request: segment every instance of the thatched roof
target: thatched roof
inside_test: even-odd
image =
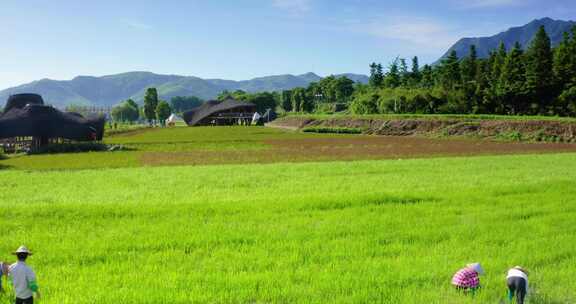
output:
[[[103,116],[86,118],[77,113],[66,113],[52,107],[44,105],[42,98],[38,95],[32,94],[18,94],[10,97],[7,103],[4,111],[0,116],[0,138],[26,137],[62,138],[80,141],[101,140],[103,136],[105,120]]]
[[[37,94],[17,94],[15,95],[11,95],[7,101],[3,113],[5,113],[14,108],[18,108],[20,109],[24,108],[27,104],[36,105],[43,105],[44,102],[41,96]]]
[[[183,116],[184,121],[190,126],[194,126],[202,123],[204,119],[217,114],[220,112],[226,112],[235,111],[245,113],[254,113],[256,110],[256,106],[251,103],[239,101],[232,99],[228,99],[224,101],[211,100],[206,102],[200,106],[189,111],[184,113]]]

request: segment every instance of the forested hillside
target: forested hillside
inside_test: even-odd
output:
[[[556,48],[552,48],[550,38],[542,25],[524,52],[522,45],[516,43],[513,48],[507,49],[503,43],[485,59],[479,58],[475,46],[471,44],[468,56],[462,57],[454,50],[437,65],[426,65],[420,68],[417,56],[412,58],[410,68],[406,59],[398,58],[391,63],[384,72],[383,64],[375,63],[370,65],[370,79],[367,85],[358,84],[353,86],[328,84],[328,79],[306,87],[282,92],[279,103],[286,112],[305,112],[338,110],[337,108],[348,108],[351,113],[360,114],[392,113],[457,114],[554,115],[576,115],[576,26],[569,32],[564,32],[562,40]]]

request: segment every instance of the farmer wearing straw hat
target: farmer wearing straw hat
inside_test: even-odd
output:
[[[25,262],[28,256],[33,254],[24,246],[20,246],[14,253],[17,257],[18,261],[9,267],[9,275],[12,280],[16,297],[15,304],[33,304],[33,296],[35,292],[38,298],[39,297],[38,286],[36,281],[36,277],[34,272]]]
[[[526,295],[528,291],[528,272],[520,266],[516,266],[508,271],[507,275],[508,297],[509,301],[512,302],[515,293],[516,295],[516,304],[523,304]]]
[[[476,290],[480,287],[479,275],[483,275],[484,271],[479,263],[470,263],[472,264],[467,264],[465,268],[459,270],[453,277],[451,282],[453,286],[460,290],[474,294]]]

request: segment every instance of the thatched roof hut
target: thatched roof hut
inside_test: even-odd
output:
[[[206,102],[200,106],[184,113],[183,118],[188,126],[195,126],[215,124],[229,124],[226,122],[232,122],[239,119],[251,119],[254,112],[256,112],[256,105],[246,102],[238,101],[232,98],[222,101],[212,100]]]
[[[63,112],[50,106],[44,105],[41,95],[31,94],[19,94],[11,96],[8,100],[4,111],[0,115],[0,139],[6,138],[25,137],[32,137],[48,139],[55,138],[60,138],[78,141],[85,141],[102,140],[104,131],[105,119],[103,116],[86,118],[77,113],[71,113]]]
[[[18,108],[20,109],[24,108],[27,104],[34,105],[44,105],[44,102],[41,96],[37,94],[17,94],[15,95],[11,95],[7,101],[3,113],[7,112],[14,108]]]

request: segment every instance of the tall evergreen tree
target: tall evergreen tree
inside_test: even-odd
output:
[[[507,56],[507,51],[505,46],[503,42],[502,41],[499,45],[498,49],[494,54],[493,60],[491,63],[491,73],[490,80],[491,84],[494,89],[497,87],[500,77],[502,69],[503,66]]]
[[[504,102],[510,114],[522,114],[526,112],[526,103],[525,84],[526,80],[525,75],[525,65],[523,56],[523,52],[519,43],[516,43],[514,47],[506,57],[498,84],[498,94],[503,102]]]
[[[422,77],[419,65],[419,60],[417,56],[414,56],[412,59],[411,75],[412,81],[412,85],[415,86],[420,83]]]
[[[410,78],[410,74],[408,70],[408,65],[407,67],[406,59],[402,58],[398,60],[400,61],[399,67],[400,79],[401,86],[406,87],[408,86]]]
[[[565,32],[562,42],[558,45],[554,51],[554,59],[553,66],[554,74],[558,90],[558,92],[561,92],[568,88],[572,85],[572,81],[576,78],[576,68],[575,64],[574,59],[576,55],[575,53],[576,49],[573,49],[572,41],[573,39],[569,33]]]
[[[465,104],[467,112],[473,112],[476,107],[477,103],[474,99],[476,91],[476,77],[478,61],[476,48],[475,45],[471,45],[470,48],[469,55],[464,58],[460,63],[462,86],[462,91],[466,99]]]
[[[390,65],[389,70],[385,77],[384,82],[385,86],[391,88],[395,88],[401,85],[401,78],[399,65],[398,63],[399,59],[397,57]]]
[[[493,113],[493,108],[490,102],[491,101],[487,96],[490,91],[490,80],[489,78],[491,69],[490,68],[491,66],[489,58],[488,60],[479,60],[477,65],[476,80],[476,86],[475,93],[473,99],[473,112],[477,114],[480,113]]]
[[[434,79],[433,70],[431,66],[427,64],[422,68],[420,85],[425,88],[432,88],[434,85]]]
[[[553,67],[553,56],[550,39],[543,26],[541,26],[526,53],[526,87],[528,92],[533,98],[534,108],[537,108],[539,112],[543,114],[547,112],[553,93],[553,84],[554,80]]]
[[[156,109],[158,105],[158,93],[156,88],[148,88],[146,91],[144,99],[144,115],[150,124],[154,123],[153,122],[156,118]]]
[[[383,69],[381,64],[372,63],[370,66],[370,72],[369,85],[376,88],[377,87],[381,87],[383,84],[384,78]]]
[[[455,50],[452,51],[449,56],[442,61],[440,69],[441,69],[441,84],[444,89],[449,90],[455,89],[460,82],[461,78],[460,64],[458,56]]]
[[[462,74],[462,79],[464,83],[473,82],[471,81],[476,81],[477,66],[478,60],[477,53],[475,45],[471,45],[470,48],[469,55],[463,59],[461,64]]]
[[[554,56],[553,67],[556,84],[556,90],[555,95],[559,95],[554,102],[554,113],[563,115],[567,115],[574,112],[574,105],[576,105],[576,100],[571,100],[574,96],[574,92],[576,92],[576,26],[572,29],[572,33],[564,33],[563,41],[554,49]]]
[[[291,112],[292,110],[292,91],[290,90],[285,90],[283,91],[282,91],[280,99],[281,99],[281,106],[283,110],[287,112]]]
[[[569,44],[569,49],[572,56],[571,57],[570,63],[572,71],[576,71],[576,25],[575,25],[572,30],[570,43]],[[576,75],[573,75],[573,77],[570,82],[571,86],[576,86]]]
[[[489,85],[485,92],[483,103],[484,103],[487,109],[489,109],[490,113],[499,114],[505,114],[506,110],[503,103],[498,94],[498,86],[501,74],[502,69],[507,56],[506,48],[503,42],[500,42],[498,49],[492,53],[488,61],[489,63],[489,71],[487,77]]]

